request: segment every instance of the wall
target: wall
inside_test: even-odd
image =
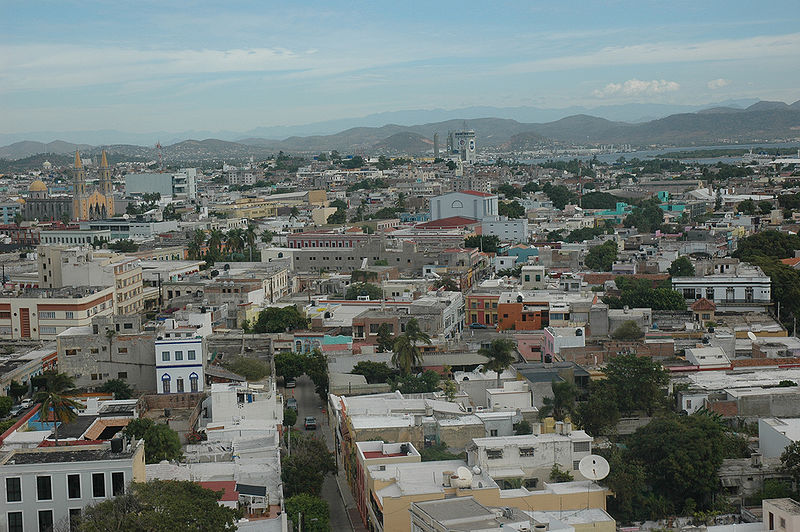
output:
[[[792,443],[791,439],[778,431],[776,427],[772,426],[763,419],[759,419],[758,423],[759,433],[759,450],[764,458],[771,458],[780,457],[786,447]]]

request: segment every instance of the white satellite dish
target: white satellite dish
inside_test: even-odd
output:
[[[748,338],[753,342],[757,342],[757,336],[751,331],[750,330],[747,334]]]
[[[610,473],[610,467],[606,459],[601,456],[595,455],[588,455],[580,460],[578,470],[587,479],[595,481],[604,479]]]
[[[456,473],[458,477],[466,482],[472,483],[473,475],[472,471],[467,467],[461,466],[457,468]]]

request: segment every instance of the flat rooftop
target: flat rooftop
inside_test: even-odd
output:
[[[9,451],[0,460],[0,466],[58,463],[90,462],[95,461],[120,460],[129,460],[135,452],[135,446],[129,451],[124,450],[119,453],[112,452],[109,444],[88,446],[56,448],[52,447]]]

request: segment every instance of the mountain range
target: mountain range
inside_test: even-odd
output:
[[[266,155],[277,152],[312,153],[335,150],[345,153],[361,152],[372,154],[402,155],[426,153],[432,151],[434,134],[439,133],[441,149],[445,147],[447,131],[461,129],[465,122],[469,128],[475,130],[479,147],[489,147],[504,151],[521,151],[537,146],[557,144],[585,145],[590,144],[613,144],[689,146],[722,143],[762,142],[800,138],[800,101],[792,103],[760,101],[745,108],[730,106],[713,106],[686,113],[679,113],[643,122],[625,122],[584,114],[577,114],[547,122],[531,123],[503,117],[471,118],[467,115],[453,119],[408,126],[391,123],[378,126],[362,126],[349,128],[332,134],[297,135],[278,140],[257,136],[250,136],[233,141],[220,139],[184,140],[163,147],[163,157],[169,161],[192,161],[241,158]],[[84,144],[76,144],[59,140],[47,143],[22,141],[0,148],[0,158],[15,160],[41,153],[66,154],[78,149],[91,154],[101,147]],[[154,148],[130,144],[102,145],[114,156],[153,159],[158,156]]]

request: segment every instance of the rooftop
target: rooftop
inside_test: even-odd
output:
[[[56,463],[85,462],[116,460],[129,460],[134,454],[135,450],[134,446],[119,453],[111,452],[110,442],[109,444],[91,445],[76,447],[47,447],[31,449],[22,449],[10,451],[0,458],[0,466]],[[144,445],[140,441],[137,445]]]

